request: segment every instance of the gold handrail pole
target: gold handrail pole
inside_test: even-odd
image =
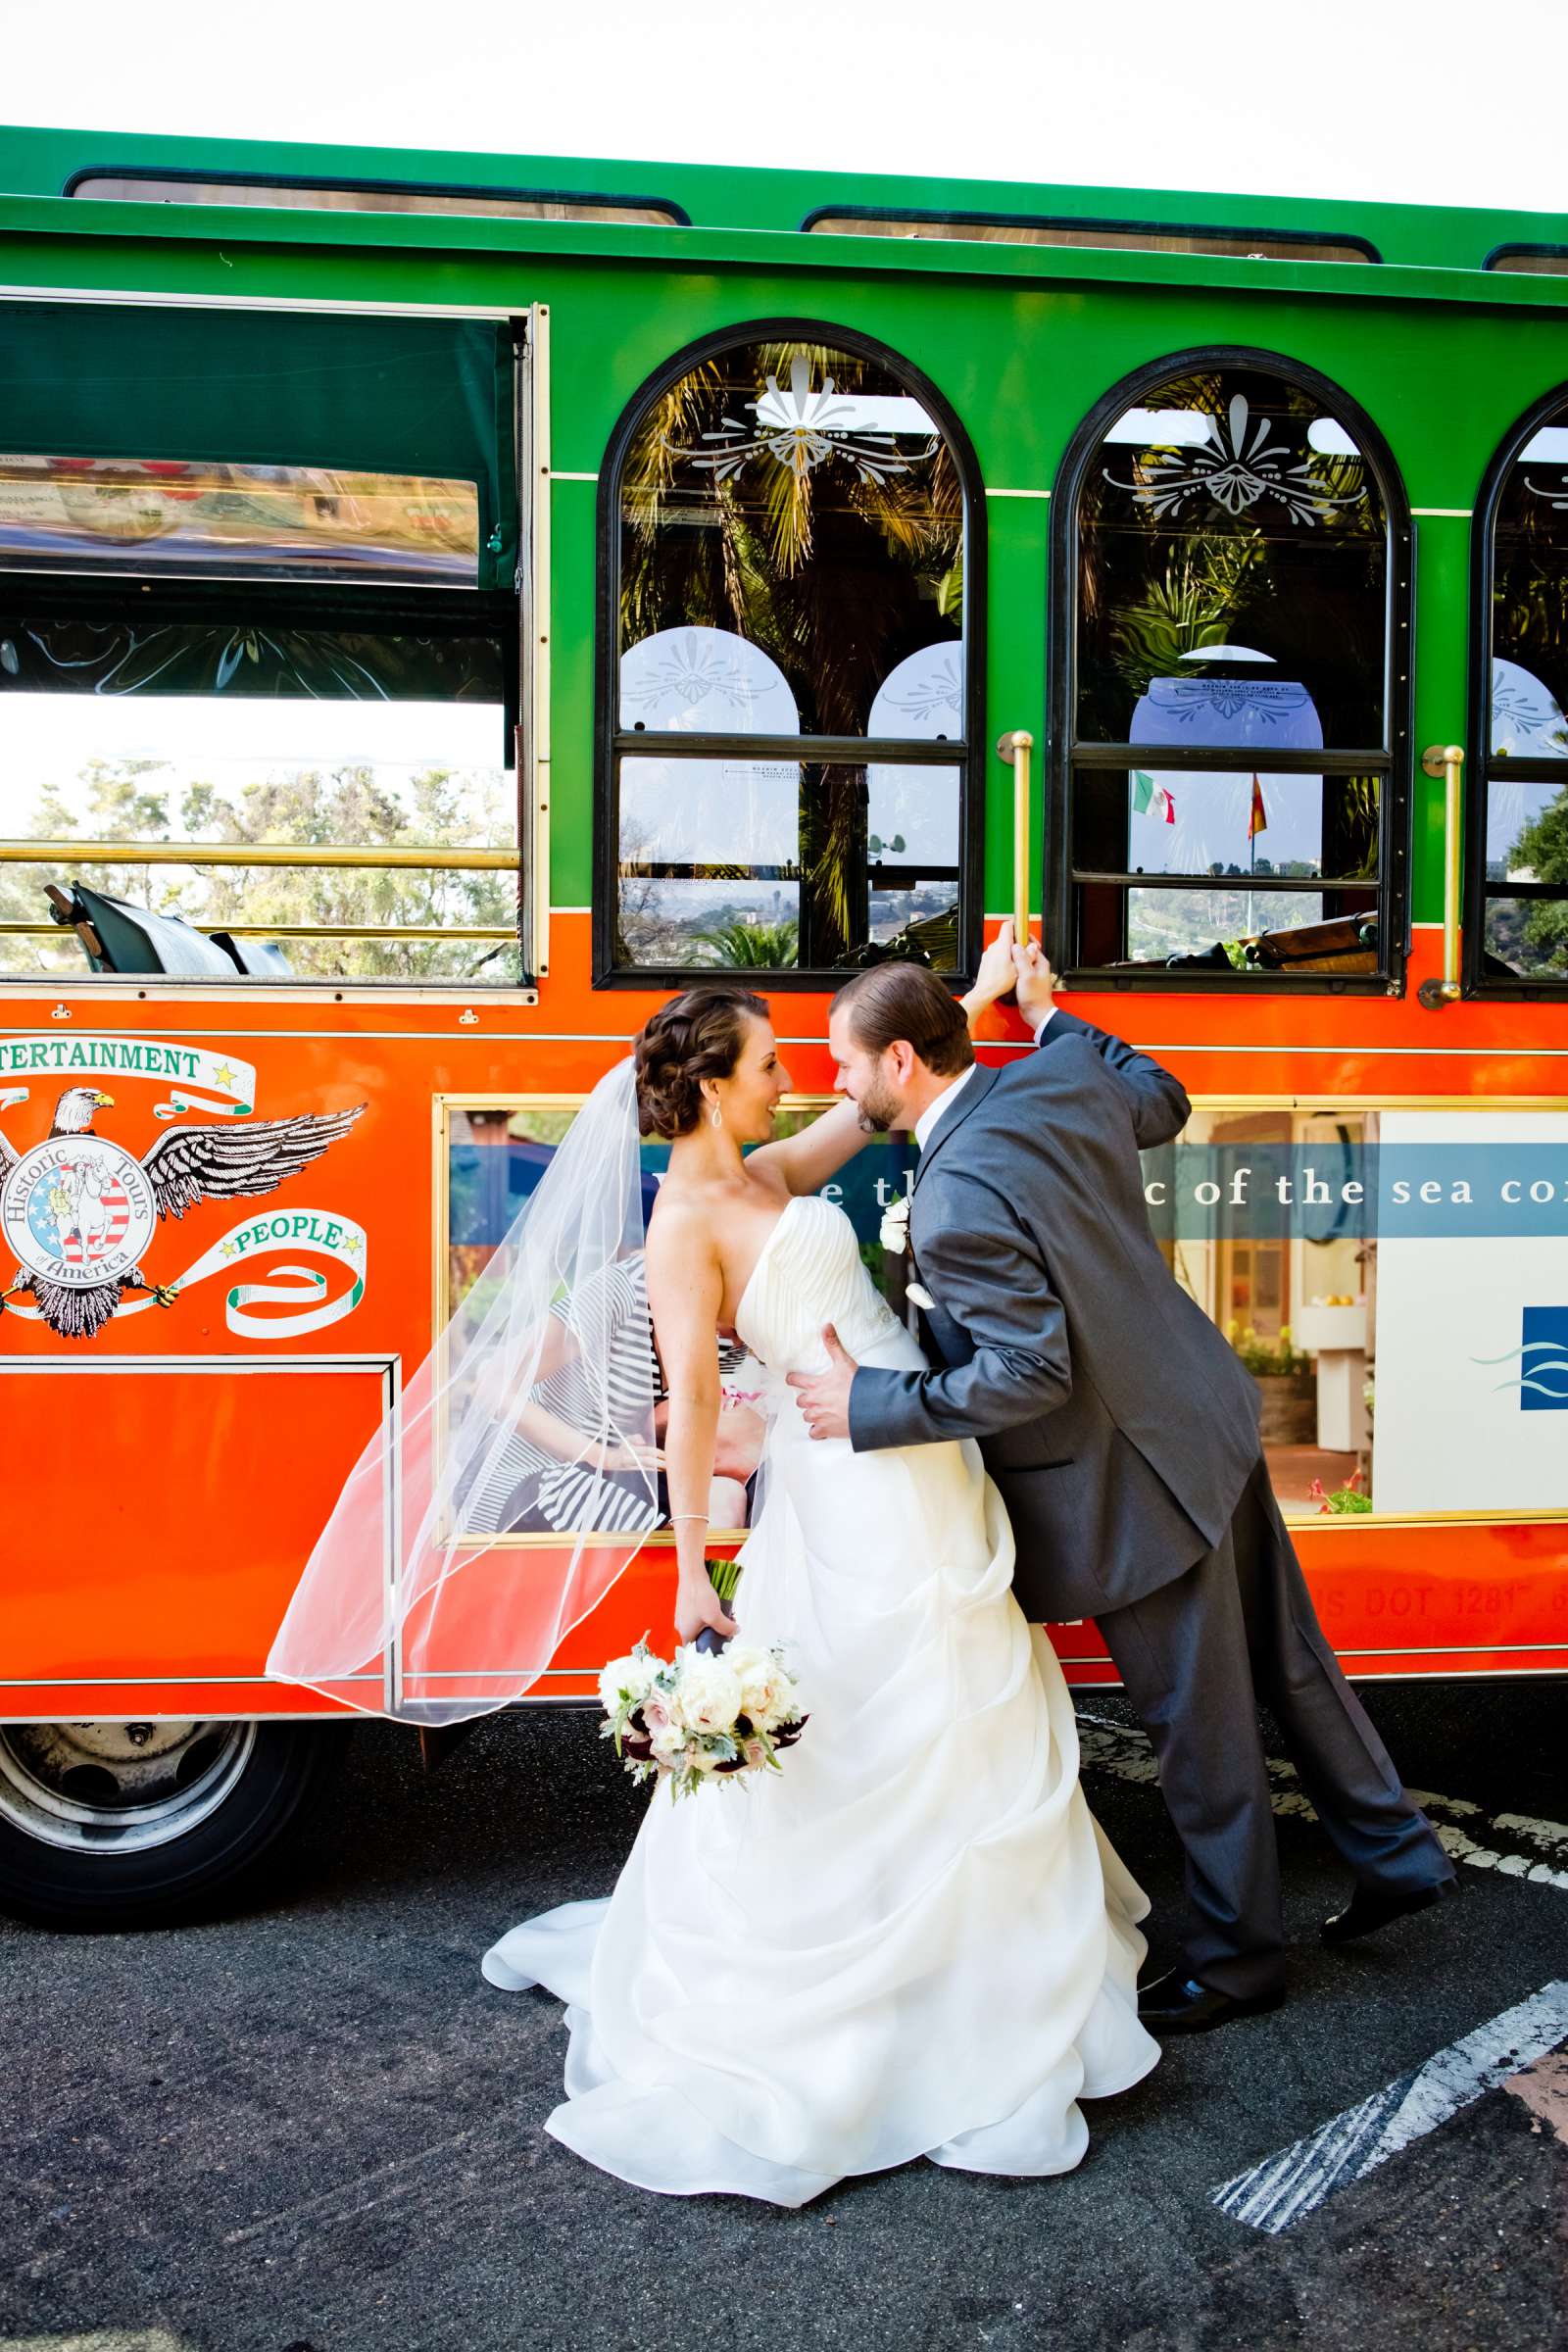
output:
[[[56,839],[13,840],[0,840],[0,864],[40,864],[55,861],[79,866],[99,864],[398,869],[458,871],[515,870],[519,859],[516,849],[296,845],[292,844],[194,842],[186,843]]]
[[[1423,754],[1422,766],[1428,777],[1445,777],[1445,853],[1444,975],[1441,981],[1428,979],[1418,989],[1418,1001],[1427,1009],[1439,1009],[1460,999],[1461,990],[1462,803],[1461,773],[1465,752],[1460,745],[1432,746]]]
[[[522,519],[522,542],[519,577],[522,640],[521,710],[518,731],[518,781],[522,814],[521,943],[524,977],[531,983],[547,976],[550,968],[551,855],[551,660],[550,631],[552,478],[549,305],[532,305],[527,317],[527,365],[520,374],[516,442]]]
[[[1013,887],[1014,939],[1019,946],[1026,945],[1030,938],[1030,853],[1032,834],[1030,768],[1034,737],[1028,730],[1013,730],[1001,735],[997,745],[997,756],[1014,768]]]

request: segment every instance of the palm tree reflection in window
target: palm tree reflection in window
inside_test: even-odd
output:
[[[1568,765],[1568,409],[1560,409],[1533,432],[1508,468],[1496,503],[1493,549],[1491,701],[1485,795],[1482,970],[1489,977],[1549,982],[1560,988],[1568,975],[1568,785],[1548,773],[1493,773],[1492,762],[1510,760]]]
[[[727,761],[737,793],[745,770],[778,776],[798,735],[865,739],[867,763],[813,758],[808,740],[793,759],[796,792],[789,844],[777,839],[776,796],[745,855],[729,819],[706,842],[689,826],[681,857],[650,859],[634,843],[647,811],[628,793],[629,751],[621,761],[619,855],[622,898],[637,896],[643,918],[620,922],[620,953],[629,962],[735,962],[825,968],[900,954],[954,968],[957,946],[959,760],[908,772],[912,791],[946,807],[946,818],[926,826],[918,870],[869,844],[902,829],[874,821],[894,763],[873,763],[877,735],[962,740],[963,493],[953,455],[924,407],[884,362],[824,345],[781,341],[745,344],[702,361],[652,400],[630,443],[620,476],[619,647],[622,658],[620,728],[758,736],[758,759]],[[794,702],[794,715],[775,725],[770,696],[743,709],[702,677],[648,715],[627,697],[625,656],[657,636],[672,644],[675,631],[703,637],[710,651],[738,639],[762,656]],[[938,649],[952,662],[954,705],[940,727],[877,707],[879,693],[911,658]],[[650,878],[667,920],[646,921]],[[681,754],[669,757],[673,797]]]
[[[1083,965],[1163,964],[1264,973],[1334,954],[1345,971],[1376,970],[1384,774],[1390,764],[1388,708],[1389,520],[1374,470],[1323,386],[1304,384],[1241,359],[1147,381],[1087,451],[1073,517],[1077,597],[1071,692],[1073,734],[1068,854],[1073,890],[1071,961]],[[1126,745],[1126,771],[1082,754]],[[1315,752],[1332,755],[1321,773],[1306,766]],[[1348,752],[1366,757],[1347,775]]]

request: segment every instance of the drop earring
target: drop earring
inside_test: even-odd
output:
[[[714,1104],[710,1116],[710,1125],[716,1130],[722,1127],[722,1114],[720,1106]]]

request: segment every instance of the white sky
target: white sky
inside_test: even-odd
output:
[[[1545,211],[1568,209],[1558,113],[1568,78],[1568,11],[1559,0],[1314,0],[1310,9],[1257,0],[1217,8],[1190,0],[780,0],[745,11],[724,0],[270,0],[262,12],[215,13],[211,0],[73,0],[69,9],[14,6],[7,13],[1,119],[11,123],[706,162],[1485,205]]]

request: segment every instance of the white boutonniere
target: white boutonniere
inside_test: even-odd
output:
[[[899,1198],[888,1203],[883,1212],[880,1229],[880,1246],[884,1251],[894,1254],[902,1254],[907,1250],[909,1213],[909,1200],[906,1198]]]
[[[906,1285],[906,1296],[916,1307],[928,1311],[934,1310],[938,1303],[928,1291],[918,1283],[911,1282]]]

